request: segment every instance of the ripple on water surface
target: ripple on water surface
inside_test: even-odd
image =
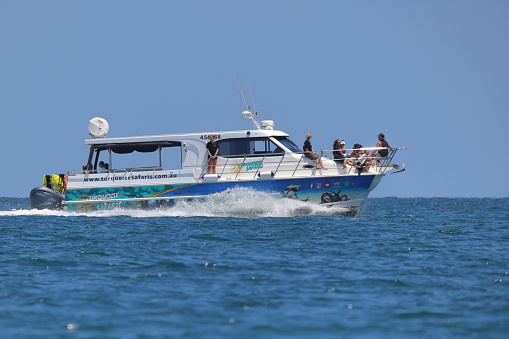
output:
[[[0,199],[0,238],[1,292],[0,325],[7,337],[189,337],[349,337],[378,338],[382,336],[418,337],[504,337],[509,330],[509,302],[507,296],[509,285],[509,257],[506,246],[509,240],[509,199],[433,199],[405,198],[369,199],[362,214],[355,219],[329,215],[314,207],[305,216],[287,211],[300,208],[300,202],[277,201],[266,195],[256,207],[249,206],[253,200],[236,197],[210,205],[187,203],[172,211],[108,211],[85,214],[26,210],[27,199]]]

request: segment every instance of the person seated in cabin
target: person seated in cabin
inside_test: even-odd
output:
[[[310,141],[312,137],[313,136],[309,133],[306,134],[306,139],[303,146],[304,155],[308,158],[314,161],[315,161],[317,170],[318,169],[322,169],[327,170],[324,166],[320,157],[313,150],[312,145]]]
[[[392,148],[389,143],[385,140],[385,136],[383,133],[379,133],[378,137],[378,141],[376,145],[376,147],[381,147]],[[372,151],[371,156],[374,156],[375,154],[380,157],[383,158],[387,157],[389,153],[389,149],[382,149],[378,150],[373,150],[373,153]]]
[[[208,174],[216,174],[217,156],[218,158],[219,151],[219,147],[215,141],[215,139],[214,135],[209,135],[209,141],[206,145],[206,149],[208,154],[207,173]]]
[[[90,172],[93,168],[92,164],[90,163],[86,164],[88,165],[82,165],[82,170],[83,170],[82,174],[86,174],[90,173]]]
[[[359,176],[361,172],[365,172],[369,171],[369,167],[371,166],[371,159],[369,155],[364,151],[360,149],[364,147],[360,144],[354,144],[354,150],[349,154],[349,158],[345,159],[343,167],[347,165],[354,167],[357,169]]]
[[[336,139],[333,144],[333,160],[337,163],[343,164],[346,156],[346,152],[345,141],[343,140]]]
[[[108,173],[109,171],[109,166],[108,164],[103,162],[104,161],[100,161],[99,164],[99,168],[98,173]]]

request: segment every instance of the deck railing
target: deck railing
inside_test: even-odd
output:
[[[365,172],[379,174],[384,173],[391,169],[400,169],[398,165],[391,163],[398,150],[406,150],[406,148],[369,147],[364,147],[366,148],[354,149],[348,149],[344,150],[347,157],[338,160],[334,159],[333,154],[338,150],[326,150],[321,152],[321,156],[338,162],[343,162],[347,160],[351,163],[355,163],[352,165],[346,165],[347,173],[352,174],[359,171],[361,167]],[[361,166],[355,166],[356,157],[350,157],[350,153],[355,150],[359,151],[363,154],[367,155],[366,164]],[[388,155],[384,157],[378,155],[378,150],[388,150]],[[371,155],[375,150],[375,153],[372,157]]]
[[[320,175],[337,173],[326,171],[321,171],[316,165],[314,161],[306,157],[304,153],[273,153],[245,155],[240,157],[238,156],[221,156],[222,161],[215,169],[221,180],[249,179],[251,178],[255,179],[261,176],[271,176],[292,177],[298,175],[306,175],[299,171],[309,169],[312,175],[320,174]],[[322,150],[319,154],[326,168],[330,168],[333,163],[340,174],[359,174],[359,171],[374,174],[380,174],[388,172],[392,170],[401,170],[399,166],[391,163],[397,151],[407,149],[405,148],[394,148],[372,147],[370,148],[362,148],[357,150],[365,154],[369,154],[368,159],[369,165],[364,165],[361,170],[358,166],[348,164],[344,167],[344,161],[354,162],[355,158],[348,157],[340,160],[334,159],[333,155],[336,150]],[[163,171],[182,171],[181,167],[155,167],[132,168],[112,169],[107,172],[114,176],[134,176],[140,172],[146,172],[151,171],[154,176],[158,172]],[[371,156],[371,152],[386,149],[388,149],[388,154],[385,158],[377,155]],[[197,178],[202,178],[207,172],[207,164],[206,162]],[[356,149],[344,149],[345,154],[349,154]],[[85,171],[89,174],[101,173],[100,171]],[[74,175],[75,172],[67,171],[69,175]],[[247,171],[244,169],[256,169],[256,171]],[[264,171],[262,168],[269,167]]]
[[[261,170],[264,166],[269,164],[276,165],[270,168],[271,172],[271,176],[296,176],[299,169],[313,168],[311,175],[316,175],[316,172],[325,173],[315,166],[314,161],[307,158],[303,152],[301,153],[273,153],[238,156],[224,156],[220,157],[224,162],[216,167],[216,174],[225,179],[232,180],[239,179],[239,176],[244,179],[255,178],[266,171]],[[357,149],[368,155],[370,165],[363,166],[363,170],[367,173],[381,174],[399,167],[398,165],[392,164],[392,160],[398,150],[403,150],[407,148],[394,148],[373,147]],[[335,161],[337,167],[343,168],[343,161],[336,161],[333,158],[334,150],[322,150],[319,155],[323,161],[328,160]],[[358,174],[358,166],[346,165],[342,174]],[[371,156],[371,152],[386,149],[388,149],[388,154],[385,158],[377,155]],[[255,172],[245,172],[241,170],[246,167],[256,168]],[[207,174],[207,163],[204,167],[200,177]],[[345,149],[347,155],[355,149]],[[354,161],[354,158],[346,157],[344,160]],[[279,159],[276,161],[270,161],[270,159]],[[296,159],[295,154],[301,155]],[[258,159],[255,161],[249,161],[254,158]],[[329,166],[332,162],[328,162]],[[328,165],[324,164],[325,168]]]

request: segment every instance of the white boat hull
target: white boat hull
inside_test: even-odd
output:
[[[86,176],[76,176],[73,180],[82,180],[83,184],[80,188],[68,188],[63,205],[65,209],[73,211],[87,211],[120,208],[158,208],[172,205],[175,200],[205,198],[209,195],[237,187],[248,188],[264,192],[277,194],[282,198],[294,199],[329,206],[337,206],[348,207],[350,211],[358,212],[369,193],[379,181],[382,175],[317,176],[311,177],[295,177],[283,179],[233,180],[218,180],[214,182],[198,181],[163,183],[148,179],[147,185],[137,185],[141,179],[135,178],[136,184],[119,185],[119,181],[106,180],[106,175],[95,174]],[[95,182],[103,183],[112,182],[112,184],[99,187],[91,185]]]

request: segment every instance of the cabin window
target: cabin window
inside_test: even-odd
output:
[[[217,143],[219,147],[219,154],[222,156],[246,156],[244,155],[252,156],[260,154],[267,154],[282,153],[282,150],[276,145],[268,138],[244,138],[240,139],[223,139],[218,141]]]
[[[292,152],[302,152],[302,150],[291,140],[287,137],[283,136],[275,136],[277,137],[273,137],[277,140]]]

